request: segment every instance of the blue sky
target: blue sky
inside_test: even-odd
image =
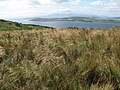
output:
[[[0,18],[6,19],[7,18],[16,18],[33,17],[39,17],[48,15],[56,13],[60,13],[62,14],[66,13],[67,14],[76,14],[81,15],[79,14],[86,15],[95,15],[104,16],[119,17],[120,15],[120,0],[0,0]]]

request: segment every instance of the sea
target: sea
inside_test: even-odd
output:
[[[15,19],[11,20],[14,21],[25,24],[33,24],[42,26],[46,26],[55,28],[59,28],[59,29],[72,27],[81,28],[109,28],[117,26],[120,26],[120,23],[110,23],[96,22],[88,22],[74,21],[49,21],[45,22],[44,20],[44,22],[36,21],[31,21],[27,19]]]

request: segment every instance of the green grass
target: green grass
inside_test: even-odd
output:
[[[52,29],[36,30],[25,30],[1,31],[0,34],[0,47],[1,45],[0,52],[0,90],[119,90],[120,88],[120,27],[113,27],[115,28],[101,29],[68,29],[58,30]]]
[[[26,30],[39,29],[49,28],[51,27],[43,26],[35,25],[29,24],[25,24],[14,22],[4,20],[0,19],[0,30]]]

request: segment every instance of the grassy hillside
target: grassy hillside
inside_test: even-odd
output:
[[[4,20],[0,19],[0,30],[28,30],[35,29],[39,29],[50,28],[46,26],[33,25],[31,24],[25,24],[14,22]]]
[[[0,90],[120,90],[120,27],[113,27],[115,28],[105,29],[72,29],[54,30],[50,29],[40,30],[25,30],[19,31],[21,30],[13,31],[1,31],[0,34]]]

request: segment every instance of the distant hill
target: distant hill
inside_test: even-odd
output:
[[[115,19],[118,20],[116,19],[120,20],[120,17],[110,17],[111,19]]]
[[[120,20],[120,17],[113,17],[107,16],[101,15],[103,16],[96,15],[82,14],[77,14],[62,12],[64,13],[56,13],[44,16],[41,16],[41,18],[62,18],[75,17],[84,17],[91,18],[102,19],[106,19],[115,20],[113,19],[118,20],[116,19]],[[39,18],[39,17],[38,16],[38,18]]]
[[[39,29],[49,28],[51,27],[43,26],[36,25],[28,24],[24,24],[16,22],[8,21],[1,19],[0,20],[0,30],[26,30]]]
[[[74,17],[100,17],[96,15],[91,15],[79,14],[75,14],[63,12],[64,13],[56,13],[45,16],[42,16],[42,18],[61,18]]]
[[[109,18],[111,19],[101,18],[103,17],[99,18],[101,17],[66,17],[64,18],[31,18],[30,21],[36,21],[40,22],[53,21],[76,21],[89,22],[100,22],[113,23],[120,23],[120,20],[114,19]]]

